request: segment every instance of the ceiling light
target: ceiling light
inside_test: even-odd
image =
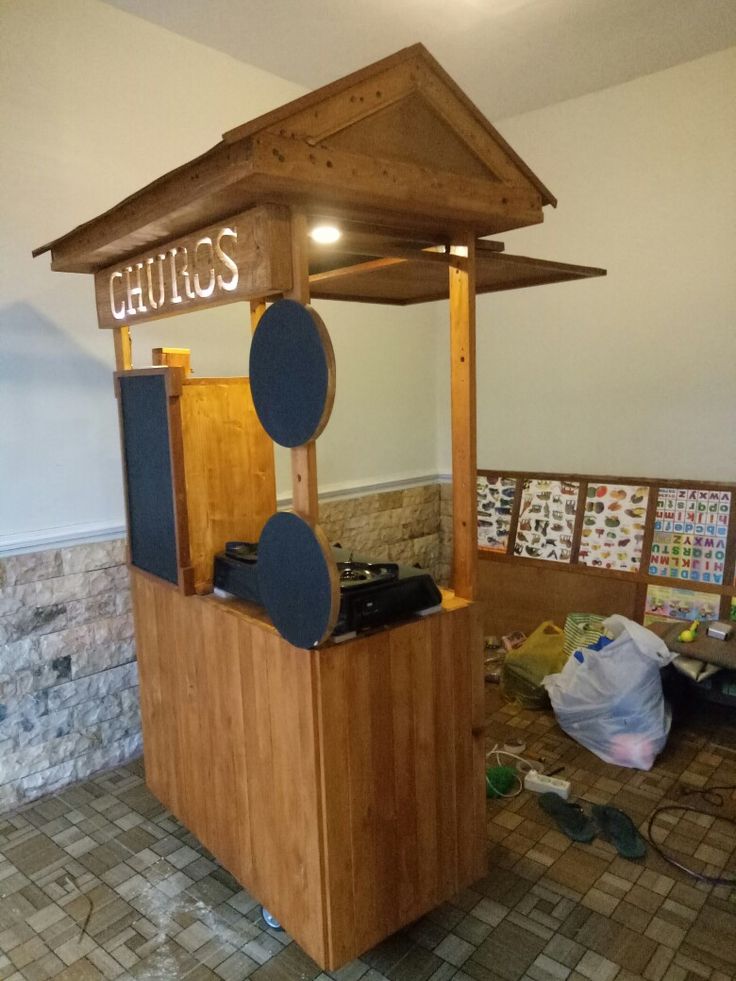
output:
[[[312,228],[309,234],[310,238],[316,243],[324,245],[333,244],[339,240],[341,236],[341,232],[336,226],[330,225],[319,225]]]

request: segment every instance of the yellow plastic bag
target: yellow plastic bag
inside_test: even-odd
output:
[[[507,696],[521,704],[524,708],[537,709],[549,707],[549,697],[541,682],[545,676],[560,672],[567,659],[567,655],[564,650],[564,633],[562,629],[549,620],[539,625],[521,646],[507,654],[502,675],[502,683]]]

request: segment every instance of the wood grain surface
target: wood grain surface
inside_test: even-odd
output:
[[[214,555],[223,549],[227,540],[257,541],[265,523],[276,510],[273,444],[259,423],[251,397],[249,380],[245,378],[225,378],[187,379],[183,384],[180,402],[183,448],[183,460],[188,516],[190,557],[194,568],[195,586],[198,592],[210,591],[212,584]]]
[[[147,781],[151,789],[260,902],[273,912],[302,947],[326,970],[337,967],[455,894],[484,873],[482,694],[482,656],[477,608],[450,596],[448,610],[355,640],[308,653],[291,647],[263,620],[249,614],[247,604],[230,604],[214,597],[183,597],[176,589],[134,570],[133,587]]]

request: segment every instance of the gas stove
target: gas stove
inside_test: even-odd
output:
[[[426,570],[390,562],[370,561],[336,544],[332,549],[338,570],[340,586],[340,609],[337,623],[333,633],[333,640],[347,639],[369,629],[381,627],[413,614],[430,612],[441,606],[441,595],[432,577]],[[262,605],[258,583],[257,560],[258,547],[256,543],[240,542],[228,542],[224,552],[215,557],[214,589]]]

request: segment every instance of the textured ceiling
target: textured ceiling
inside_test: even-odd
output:
[[[104,0],[111,5],[313,90],[320,86],[410,44],[421,41],[491,120],[496,120],[572,98],[679,64],[736,44],[736,0],[399,0],[149,0]]]

